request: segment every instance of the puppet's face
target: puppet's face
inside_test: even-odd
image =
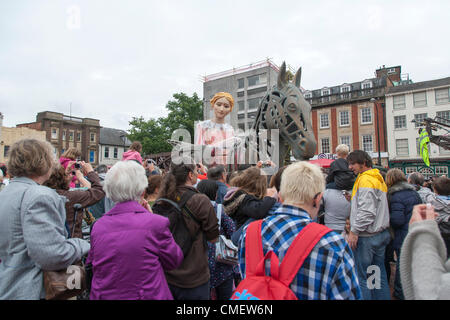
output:
[[[231,107],[230,103],[226,98],[222,97],[223,98],[218,99],[213,106],[214,113],[216,121],[217,120],[223,120],[231,111]]]

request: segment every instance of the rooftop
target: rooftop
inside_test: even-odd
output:
[[[396,87],[391,87],[387,93],[387,95],[403,92],[409,91],[413,91],[418,90],[443,86],[450,85],[450,77],[445,77],[447,78],[444,78],[432,80],[420,82],[408,84],[395,86]]]
[[[131,145],[131,141],[127,138],[126,139],[127,132],[123,130],[111,128],[107,128],[104,127],[100,128],[100,135],[99,144],[106,145],[119,146],[123,146],[128,147]],[[123,139],[125,136],[125,144]]]
[[[270,67],[276,71],[277,72],[279,72],[279,67],[269,59],[259,61],[251,64],[221,72],[209,75],[202,77],[202,81],[205,82],[215,80],[229,76],[238,74],[254,70],[265,67]]]

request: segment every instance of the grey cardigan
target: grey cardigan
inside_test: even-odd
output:
[[[434,300],[441,299],[446,300],[450,299],[450,259],[447,261],[447,254],[445,245],[440,235],[438,226],[436,221],[430,220],[412,223],[409,227],[409,232],[403,243],[400,256],[400,275],[405,299],[410,300]]]
[[[68,234],[65,225],[65,198],[57,194],[55,190],[40,185],[27,177],[16,177],[0,194],[0,300],[11,299],[41,299],[45,297],[45,292],[43,284],[43,270],[58,270],[66,268],[74,262],[80,260],[83,255],[87,254],[90,248],[89,243],[81,239],[67,239]]]

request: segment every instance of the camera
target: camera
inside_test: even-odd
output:
[[[77,169],[81,169],[81,164],[77,162],[77,163],[74,164],[74,168]]]

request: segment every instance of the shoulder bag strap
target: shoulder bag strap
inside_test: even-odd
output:
[[[222,210],[222,208],[223,210],[222,205],[223,204],[217,204],[217,216],[219,228],[220,231],[221,225]]]
[[[246,232],[245,249],[246,277],[256,275],[257,268],[260,261],[264,260],[264,256],[262,244],[261,228],[263,220],[258,220],[249,224]]]
[[[296,237],[290,246],[280,266],[280,281],[284,283],[287,287],[291,283],[306,259],[316,244],[320,241],[323,236],[332,230],[325,226],[313,222],[306,225]]]

